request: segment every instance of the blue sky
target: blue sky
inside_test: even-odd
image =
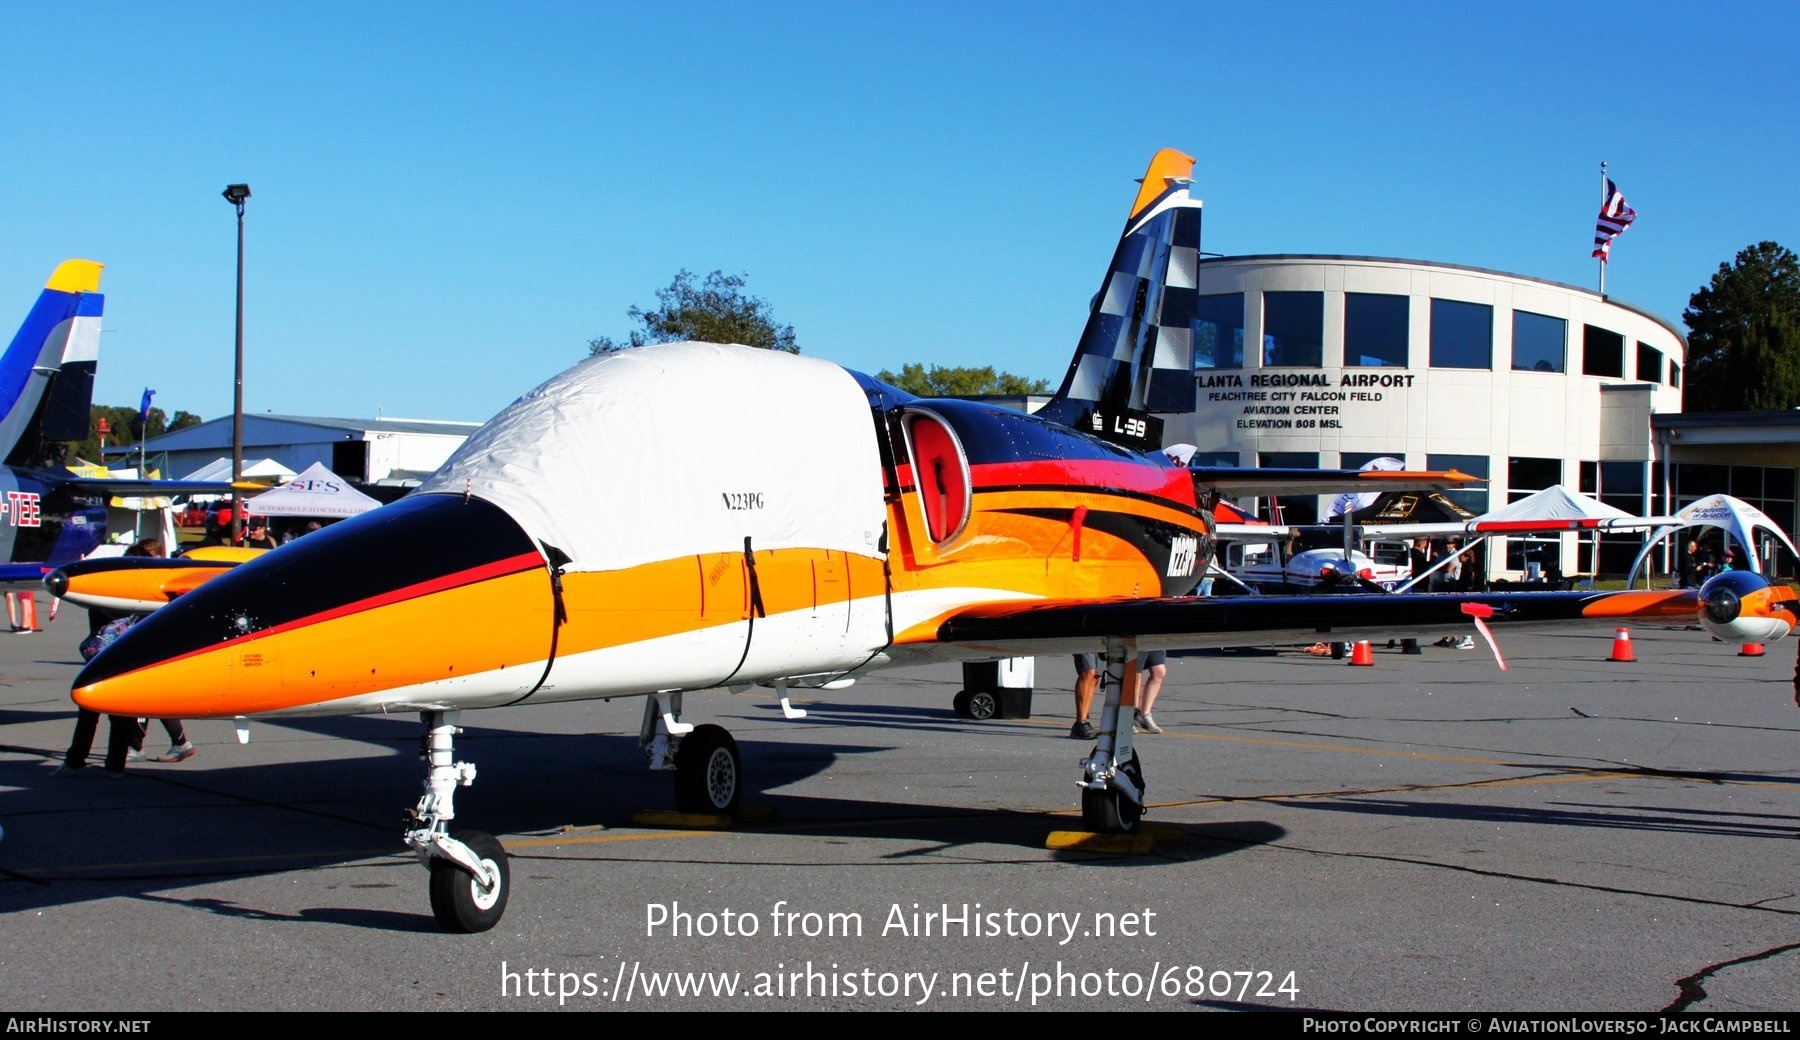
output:
[[[1800,209],[1791,172],[1800,166],[1800,8],[1788,3],[1691,5],[1197,4],[1134,8],[1086,3],[450,3],[9,4],[0,114],[0,293],[20,316],[57,261],[76,255],[104,262],[107,309],[97,401],[133,405],[147,385],[161,407],[216,417],[231,410],[235,223],[221,188],[247,181],[246,410],[292,414],[482,419],[584,355],[590,336],[624,336],[633,303],[649,305],[678,269],[742,273],[809,354],[872,372],[918,360],[1060,379],[1146,162],[1162,146],[1195,154],[1208,252],[1387,255],[1478,266],[1595,287],[1591,242],[1603,158],[1640,217],[1614,247],[1609,294],[1678,323],[1689,296],[1742,247],[1769,238],[1800,250]]]

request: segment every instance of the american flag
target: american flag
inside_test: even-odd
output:
[[[1635,219],[1636,213],[1627,203],[1622,193],[1609,178],[1604,178],[1605,198],[1597,220],[1593,256],[1607,262],[1612,240],[1627,229]]]

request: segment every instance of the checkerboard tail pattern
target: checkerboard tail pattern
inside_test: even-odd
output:
[[[1202,217],[1200,201],[1190,198],[1186,181],[1173,184],[1159,198],[1136,214],[1121,240],[1101,290],[1096,297],[1077,352],[1058,394],[1038,415],[1079,428],[1086,417],[1097,411],[1105,413],[1193,411],[1195,401],[1192,355]]]

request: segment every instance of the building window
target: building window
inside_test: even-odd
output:
[[[1525,311],[1515,311],[1513,315],[1513,371],[1564,372],[1566,322],[1562,319]]]
[[[1647,344],[1639,342],[1637,346],[1636,371],[1635,378],[1640,381],[1660,384],[1663,380],[1662,362],[1663,358],[1661,352]]]
[[[1409,344],[1409,297],[1403,295],[1356,293],[1345,293],[1344,363],[1345,367],[1404,367],[1408,364]]]
[[[1534,493],[1562,482],[1562,463],[1560,459],[1523,457],[1513,457],[1508,459],[1508,504],[1516,502]],[[1561,538],[1526,536],[1506,539],[1506,567],[1510,570],[1527,572],[1528,577],[1534,569],[1546,575],[1555,575],[1559,569]]]
[[[1489,497],[1486,480],[1490,475],[1490,458],[1484,455],[1428,454],[1426,468],[1431,471],[1455,470],[1479,479],[1483,482],[1472,487],[1461,487],[1443,492],[1452,502],[1476,515],[1488,512]]]
[[[1234,451],[1221,451],[1219,452],[1195,452],[1188,463],[1189,467],[1225,467],[1234,468],[1239,466],[1239,454]]]
[[[1617,333],[1587,324],[1584,328],[1584,342],[1582,371],[1584,375],[1619,378],[1624,378],[1624,337]]]
[[[1319,292],[1264,292],[1264,306],[1263,367],[1322,367],[1323,313],[1323,294]]]
[[[1677,363],[1671,360],[1669,367],[1669,385],[1673,388],[1681,388],[1681,366]]]
[[[1389,458],[1399,460],[1404,464],[1405,453],[1401,451],[1393,452],[1340,452],[1340,468],[1359,470],[1372,461],[1379,458]]]
[[[1318,496],[1295,495],[1287,497],[1271,496],[1264,500],[1261,515],[1272,522],[1284,522],[1290,524],[1312,524],[1318,521]],[[1264,452],[1258,454],[1258,467],[1263,468],[1283,468],[1316,469],[1320,463],[1317,452]],[[1319,295],[1315,294],[1289,294],[1294,295]]]
[[[1196,303],[1193,331],[1193,361],[1196,370],[1242,368],[1244,363],[1243,345],[1244,335],[1244,298],[1242,293],[1198,296]]]
[[[1556,485],[1562,482],[1562,460],[1551,458],[1511,457],[1508,464],[1508,503],[1516,502],[1534,493]]]
[[[1430,362],[1431,367],[1492,370],[1493,309],[1490,305],[1447,300],[1431,299]]]

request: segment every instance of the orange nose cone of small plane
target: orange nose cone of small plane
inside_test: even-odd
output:
[[[102,713],[159,717],[201,717],[395,709],[451,703],[473,708],[522,696],[541,678],[556,626],[551,581],[541,552],[507,514],[483,500],[451,495],[428,495],[404,500],[311,534],[196,588],[135,625],[87,664],[73,683],[76,704]]]

